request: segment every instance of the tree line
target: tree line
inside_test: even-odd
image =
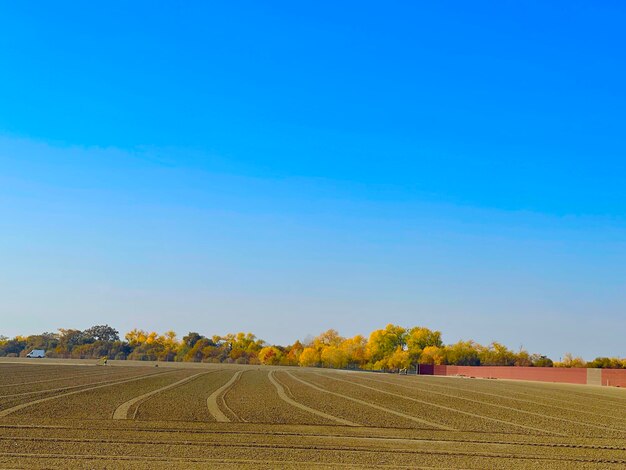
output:
[[[108,358],[122,360],[202,362],[277,365],[375,370],[395,370],[414,367],[418,364],[451,365],[487,365],[510,366],[626,368],[626,359],[599,357],[587,363],[581,358],[566,354],[561,361],[556,362],[544,355],[530,353],[522,348],[515,352],[497,341],[485,346],[469,340],[446,345],[441,338],[441,332],[418,326],[410,328],[389,324],[385,328],[372,331],[368,337],[360,335],[348,338],[331,329],[308,341],[297,341],[287,346],[271,345],[249,333],[206,336],[191,331],[180,339],[173,330],[162,334],[136,329],[131,330],[121,339],[118,331],[107,325],[97,325],[85,330],[59,329],[57,333],[46,332],[38,335],[20,336],[10,339],[0,335],[0,356],[22,357],[34,349],[45,349],[47,357],[68,358]]]

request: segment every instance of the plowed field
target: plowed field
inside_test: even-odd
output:
[[[201,364],[154,364],[112,361],[108,366],[98,366],[88,361],[0,361],[0,468],[184,468],[206,468],[217,465],[228,468],[399,468],[626,469],[626,390],[602,387],[441,377],[410,376],[315,369]]]

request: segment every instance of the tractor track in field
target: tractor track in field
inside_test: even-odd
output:
[[[302,465],[313,466],[343,468],[369,468],[373,469],[380,468],[397,468],[421,470],[472,470],[460,467],[422,466],[395,464],[393,465],[375,464],[330,463],[310,461],[279,459],[281,460],[259,459],[239,459],[217,458],[185,457],[170,457],[136,456],[128,455],[106,456],[97,455],[65,454],[61,456],[57,454],[8,453],[4,454],[0,454],[0,459],[4,456],[22,458],[44,459],[49,460],[53,459],[84,460],[101,460],[130,462],[135,461],[140,462],[149,461],[159,463],[210,463],[217,464],[221,463],[230,464],[240,464],[253,465],[266,464],[273,468],[280,468],[286,465],[292,465],[296,468],[300,468]]]
[[[337,378],[330,375],[315,373],[316,375],[333,380],[344,382],[353,385],[372,390],[381,393],[400,398],[419,403],[457,413],[462,414],[476,418],[487,420],[510,426],[517,427],[534,431],[544,434],[550,434],[564,437],[566,434],[533,427],[524,425],[479,414],[461,410],[427,401],[418,399],[404,395],[387,391],[382,389],[361,384],[349,380]]]
[[[244,449],[283,450],[322,451],[348,452],[358,454],[392,454],[396,457],[400,454],[413,457],[423,455],[461,457],[483,457],[507,460],[526,460],[550,462],[607,464],[626,465],[626,459],[571,457],[565,456],[561,457],[525,454],[514,454],[497,452],[440,450],[375,449],[358,447],[290,445],[282,445],[255,443],[250,444],[232,443],[211,443],[211,448]],[[100,458],[104,457],[115,458],[119,456],[97,454],[84,457],[79,454],[78,458]],[[145,445],[168,445],[167,440],[160,443],[146,442]],[[44,454],[63,458],[68,454]],[[102,444],[108,442],[94,439],[93,444]],[[112,444],[129,444],[125,442],[112,442]],[[12,454],[10,453],[0,453],[0,457]],[[138,460],[143,460],[143,456],[134,456]],[[38,456],[43,454],[36,453],[26,455]],[[300,463],[308,463],[308,461],[300,461]],[[177,458],[190,459],[183,457],[172,457]],[[57,440],[58,443],[64,440]]]
[[[128,379],[101,383],[100,385],[95,386],[91,386],[92,384],[85,385],[86,388],[82,388],[71,392],[63,393],[17,405],[0,411],[0,418],[4,417],[28,407],[41,403],[53,400],[60,398],[110,386],[136,381],[155,376],[173,373],[175,371],[163,371],[165,372],[160,372],[145,374]]]
[[[525,442],[514,442],[499,440],[472,440],[457,438],[444,438],[440,437],[422,438],[367,436],[361,436],[334,434],[329,433],[324,434],[277,432],[245,432],[202,431],[202,434],[209,434],[219,436],[226,435],[288,437],[325,439],[332,440],[376,441],[406,443],[438,443],[490,445],[502,445],[522,447],[537,447],[546,448],[626,451],[626,447],[622,446],[560,443]],[[117,438],[49,437],[13,436],[5,437],[0,435],[0,441],[14,441],[37,442],[42,441],[61,442],[131,444],[180,445],[184,446],[193,445],[199,446],[214,445],[231,446],[229,445],[244,446],[258,445],[275,447],[275,444],[266,444],[255,442],[250,444],[238,442],[230,443],[207,440],[179,440],[165,439],[161,440],[149,439],[136,439],[132,440]],[[311,444],[316,448],[333,448],[329,447]],[[106,430],[121,431],[117,429],[107,428]],[[422,452],[420,450],[409,452]]]
[[[207,407],[210,414],[214,417],[217,422],[231,422],[231,419],[224,413],[218,403],[221,402],[224,408],[230,413],[239,421],[244,421],[236,415],[228,406],[225,400],[225,396],[236,383],[239,379],[243,371],[236,371],[228,382],[213,392],[207,399]]]
[[[139,405],[146,400],[159,393],[179,386],[189,382],[201,376],[211,373],[212,371],[207,371],[198,373],[182,379],[178,381],[135,397],[123,403],[116,408],[112,415],[112,420],[119,420],[128,419],[128,412],[133,405],[137,405],[131,419],[135,419]]]
[[[481,395],[520,402],[543,406],[569,412],[574,412],[588,414],[597,417],[601,417],[626,421],[626,418],[617,417],[596,412],[561,406],[553,404],[545,403],[527,398],[514,397],[505,393],[500,394],[487,392],[474,389],[461,389],[445,385],[433,383],[428,383],[426,387],[436,387],[448,390],[460,391],[464,393]],[[418,383],[411,387],[390,381],[379,379],[375,379],[367,377],[362,377],[363,379],[397,386],[408,389],[423,391],[429,393],[443,393],[441,392],[434,392],[431,388],[426,389],[424,382]],[[572,404],[568,401],[542,396],[541,399]],[[522,392],[514,391],[513,393],[526,396],[530,395]],[[447,396],[463,399],[467,399],[456,395],[449,395]],[[491,402],[483,402],[488,404]]]
[[[280,382],[274,375],[274,371],[268,371],[268,377],[270,381],[275,387],[279,397],[281,399],[290,405],[298,408],[307,412],[321,417],[338,423],[343,425],[352,426],[360,426],[359,424],[340,418],[309,407],[299,402],[292,398],[285,392],[285,387],[290,395],[291,393],[288,387]]]
[[[369,402],[328,390],[301,379],[292,374],[290,371],[284,372],[293,379],[309,387],[319,391],[346,399],[375,409],[401,417],[420,424],[445,430],[452,431],[456,431],[456,429],[454,428],[425,420],[403,413]]]
[[[69,390],[87,386],[101,384],[106,383],[111,381],[125,378],[129,376],[137,377],[137,375],[128,374],[124,374],[114,379],[110,380],[106,380],[98,382],[92,382],[84,384],[59,387],[51,389],[46,389],[7,395],[0,395],[0,399],[6,399],[17,398],[29,395],[49,393],[66,390]],[[147,373],[146,376],[153,375],[157,373]]]
[[[567,389],[562,387],[569,385],[572,387],[577,387],[573,384],[551,383],[553,385],[560,385],[561,387],[551,390],[551,396],[546,398],[571,404],[571,398],[573,397],[579,400],[594,400],[594,404],[603,404],[614,409],[615,407],[626,408],[626,394],[623,396],[601,394],[586,390],[584,391],[577,388]],[[546,391],[541,388],[542,382],[525,382],[521,385],[518,381],[510,380],[503,383],[508,387],[518,393],[522,393],[527,394],[532,391],[536,393]],[[578,387],[583,387],[583,385],[578,385]]]
[[[217,433],[230,434],[253,434],[292,435],[315,435],[307,433],[295,433],[292,431],[244,431],[238,430],[234,431],[226,430],[215,431],[211,430],[163,427],[138,428],[134,427],[130,428],[121,428],[98,425],[97,427],[82,426],[81,429],[119,431],[121,432],[130,430],[138,432],[152,433],[157,432],[185,433],[196,434],[213,434]],[[436,432],[451,432],[463,434],[480,435],[490,435],[515,436],[528,437],[528,434],[506,431],[459,430],[431,429],[422,428],[421,431]],[[75,427],[44,424],[0,424],[0,429],[75,429]],[[393,431],[406,431],[408,428],[395,426],[395,427],[360,426],[360,428],[373,429],[371,430],[381,429]],[[274,423],[258,423],[259,425],[270,426],[274,426]],[[324,427],[324,425],[303,425],[307,427]],[[276,426],[283,426],[283,424],[276,424]]]
[[[0,394],[11,394],[0,399],[0,468],[133,468],[137,470],[221,467],[234,468],[425,468],[501,468],[527,470],[531,468],[626,469],[626,410],[622,404],[624,390],[551,384],[510,384],[506,381],[460,380],[433,377],[433,381],[377,374],[274,367],[218,366],[165,364],[156,369],[138,363],[132,368],[69,368],[33,367],[33,374],[7,367],[0,371]]]
[[[91,377],[102,376],[110,374],[111,372],[104,373],[100,371],[96,372],[89,371],[91,372],[89,373],[80,374],[74,375],[54,378],[27,382],[21,382],[17,383],[7,384],[0,385],[0,388],[17,387],[27,385],[33,385],[43,383],[56,381],[67,380],[77,378],[86,378]]]
[[[560,398],[553,396],[540,395],[542,400],[559,403],[560,404],[565,404],[572,405],[573,401],[564,398]],[[621,407],[624,405],[620,405],[601,403],[595,401],[592,406],[602,410],[602,413],[605,413],[609,412],[617,406]],[[505,393],[511,393],[528,397],[536,397],[538,393],[526,392],[516,389],[513,390],[506,390]],[[546,406],[550,406],[549,404],[539,402]],[[511,396],[510,399],[518,399],[518,398]],[[562,408],[562,409],[570,411],[571,409],[566,408]],[[581,397],[577,397],[578,400],[581,400]],[[443,386],[438,384],[437,384],[437,386]],[[481,391],[480,393],[487,393]],[[606,414],[601,416],[607,416]]]
[[[484,401],[467,398],[435,391],[415,388],[371,378],[363,377],[365,380],[383,383],[411,390],[417,390],[442,396],[455,399],[508,410],[539,417],[546,419],[552,419],[585,427],[591,427],[603,430],[609,430],[626,433],[626,429],[613,427],[607,425],[603,426],[585,422],[524,410],[504,405],[491,403]],[[437,407],[452,409],[438,404],[409,397],[405,397],[407,399],[431,404]],[[334,380],[341,380],[352,383],[363,387],[375,389],[375,387],[370,387],[343,379],[339,379],[328,376]],[[509,423],[514,426],[523,427],[530,429],[539,430],[539,429],[513,423]],[[403,395],[394,394],[380,389],[376,389],[383,393],[398,396]],[[505,423],[506,421],[488,417],[484,417],[485,419],[496,420]],[[461,413],[470,413],[460,410],[454,410]]]

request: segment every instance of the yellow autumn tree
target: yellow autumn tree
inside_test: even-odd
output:
[[[333,329],[330,329],[314,338],[312,346],[320,351],[327,347],[333,346],[337,347],[346,339],[339,335],[337,331]]]
[[[281,351],[277,348],[273,346],[268,346],[261,349],[258,354],[258,358],[261,364],[268,365],[278,365],[282,357]]]
[[[298,365],[300,356],[304,348],[302,344],[297,340],[292,346],[288,348],[287,354],[283,356],[281,363],[283,365]]]
[[[441,338],[441,332],[431,330],[427,327],[414,327],[407,331],[406,342],[407,350],[412,361],[416,363],[421,362],[420,357],[425,348],[434,346],[440,348],[443,344]]]
[[[145,343],[148,335],[146,331],[135,328],[127,333],[126,333],[125,337],[128,342],[132,344],[141,344]]]
[[[340,346],[347,358],[347,364],[361,367],[368,361],[367,348],[367,342],[366,338],[360,335],[357,335],[352,338],[345,339]]]
[[[445,360],[445,351],[443,348],[436,346],[426,346],[423,350],[420,356],[420,363],[427,364],[439,365],[444,364]]]
[[[411,360],[409,353],[400,347],[398,347],[394,352],[387,360],[387,366],[392,369],[398,369],[409,368]]]
[[[586,362],[580,357],[575,357],[569,352],[564,355],[562,362],[555,362],[554,365],[555,367],[574,368],[582,368],[586,367]]]
[[[383,369],[387,359],[399,348],[404,349],[406,334],[405,328],[392,324],[388,324],[384,329],[374,330],[370,335],[367,344],[367,350],[371,361],[382,366]]]
[[[346,353],[339,347],[335,346],[328,346],[321,350],[321,362],[323,367],[334,368],[345,368],[348,362]]]
[[[313,367],[318,365],[320,361],[320,354],[317,349],[310,347],[305,347],[299,357],[299,365],[302,367]]]
[[[158,342],[158,340],[159,336],[157,332],[153,331],[146,336],[145,343],[149,345]]]
[[[159,336],[155,341],[158,345],[160,349],[158,356],[160,360],[164,360],[169,361],[173,360],[178,350],[180,343],[177,338],[177,334],[172,330],[170,330],[163,334]]]

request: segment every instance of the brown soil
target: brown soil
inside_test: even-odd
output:
[[[626,391],[602,388],[431,377],[418,377],[294,368],[165,364],[156,368],[137,363],[131,367],[100,367],[14,361],[10,364],[0,363],[0,468],[161,468],[314,468],[385,468],[626,469]],[[212,403],[229,422],[216,422],[207,402]],[[124,410],[126,419],[112,420],[116,409]]]

